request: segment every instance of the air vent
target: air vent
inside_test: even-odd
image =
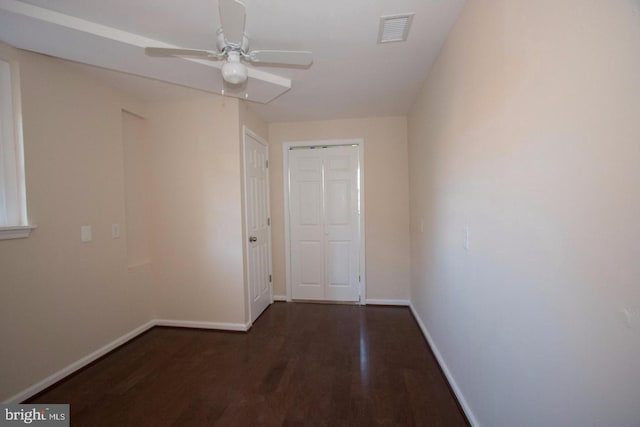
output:
[[[406,13],[406,14],[382,16],[380,20],[380,27],[378,37],[378,43],[384,43],[406,41],[414,15],[414,13]]]

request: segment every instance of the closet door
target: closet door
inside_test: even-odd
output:
[[[325,213],[324,217],[325,289],[324,298],[328,300],[343,301],[359,301],[358,277],[359,267],[359,222],[358,199],[358,146],[340,146],[323,149],[324,159],[324,187]]]
[[[292,298],[302,300],[359,301],[359,239],[358,146],[332,146],[291,150],[289,157],[290,202],[290,249],[292,288]]]
[[[290,248],[292,287],[292,298],[299,299],[320,300],[324,298],[324,226],[323,203],[323,158],[321,149],[301,149],[291,151],[289,160],[290,170],[290,213],[291,241]]]

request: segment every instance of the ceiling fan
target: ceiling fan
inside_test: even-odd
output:
[[[244,31],[245,27],[246,8],[244,4],[237,0],[219,0],[219,9],[221,26],[217,31],[217,51],[190,49],[151,47],[144,48],[146,55],[153,57],[178,57],[225,61],[221,70],[224,81],[232,85],[239,85],[245,82],[248,76],[248,68],[240,61],[270,65],[310,66],[313,61],[312,52],[304,51],[258,50],[249,51],[249,41]]]

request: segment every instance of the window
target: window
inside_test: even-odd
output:
[[[10,49],[4,46],[0,46],[0,239],[7,239],[28,237],[34,226],[29,226],[27,220],[22,135],[18,65],[16,60]]]

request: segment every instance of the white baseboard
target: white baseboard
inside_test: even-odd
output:
[[[409,306],[410,302],[407,300],[399,300],[377,299],[366,299],[365,301],[366,305],[376,305],[399,306]]]
[[[366,305],[376,305],[399,306],[409,306],[411,301],[407,300],[403,300],[381,299],[366,299],[365,302]],[[284,295],[273,295],[273,301],[287,301],[287,297]]]
[[[189,328],[212,329],[215,330],[238,331],[244,332],[249,330],[252,324],[234,323],[222,323],[198,321],[168,320],[170,319],[155,319],[155,325],[159,326],[180,327]]]
[[[411,311],[437,360],[449,383],[472,427],[480,427],[480,426],[460,389],[457,384],[440,352],[431,337],[429,332],[412,303],[410,303],[409,306]]]
[[[251,324],[232,323],[220,323],[208,322],[155,319],[125,334],[86,356],[56,372],[43,380],[35,384],[2,402],[6,404],[13,403],[19,403],[31,397],[108,353],[116,348],[155,326],[164,326],[209,329],[235,331],[247,331],[251,326]]]
[[[19,403],[31,397],[76,371],[106,354],[123,344],[141,334],[156,325],[154,321],[151,321],[125,334],[86,356],[56,372],[48,377],[4,401],[3,403]]]
[[[250,324],[234,323],[222,323],[195,321],[188,321],[161,319],[157,319],[148,322],[116,339],[86,356],[58,371],[41,381],[35,384],[4,401],[3,403],[20,403],[50,386],[60,380],[85,366],[146,331],[155,326],[163,326],[238,331],[247,331],[251,326]],[[401,300],[384,300],[368,299],[365,303],[373,305],[386,305],[409,306],[415,318],[462,407],[473,427],[480,427],[448,368],[425,326],[414,307],[409,301]],[[274,295],[274,301],[286,301],[286,297]]]

